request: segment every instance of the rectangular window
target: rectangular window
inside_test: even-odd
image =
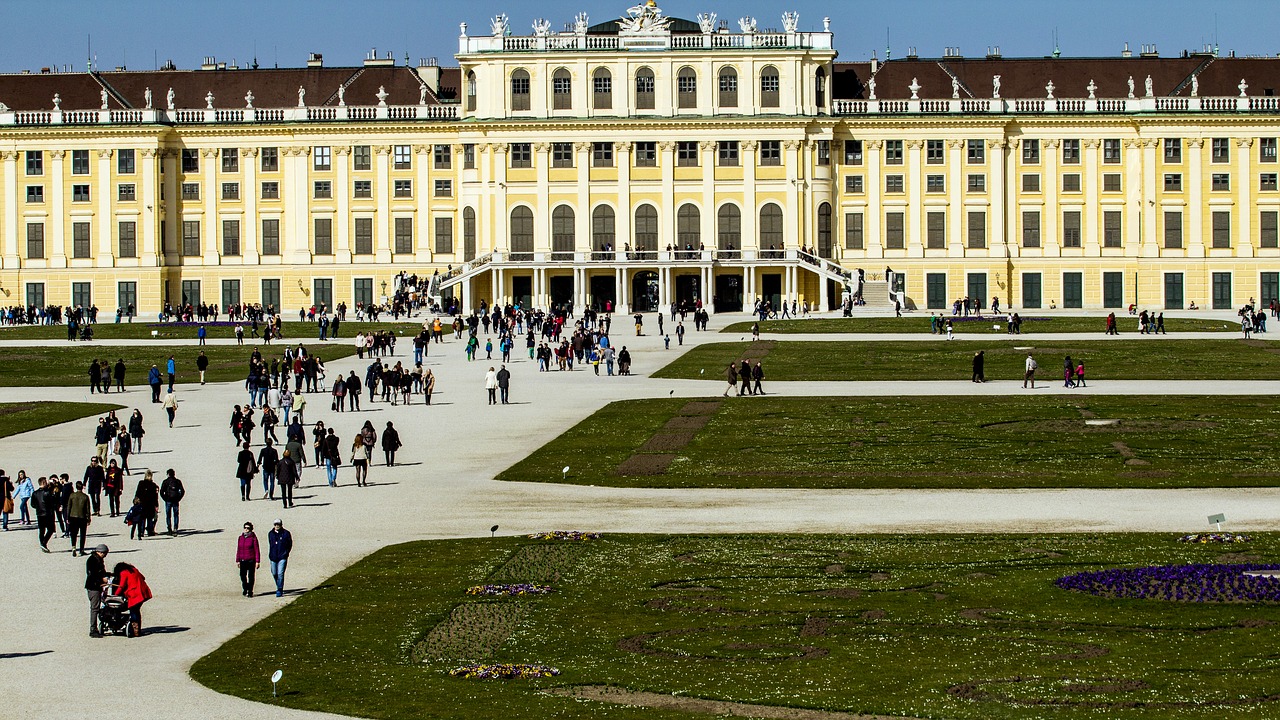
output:
[[[941,140],[926,140],[926,164],[943,164],[945,160],[945,141]]]
[[[1216,163],[1226,163],[1230,161],[1230,138],[1213,138],[1211,141],[1211,162]]]
[[[947,279],[946,273],[928,273],[926,276],[926,293],[927,309],[934,310],[938,310],[946,308],[948,304]]]
[[[885,220],[885,247],[888,249],[902,249],[905,247],[904,240],[904,214],[896,212],[886,213]]]
[[[864,192],[864,176],[860,175],[849,175],[845,177],[845,192],[853,194],[860,194]]]
[[[447,144],[436,144],[433,148],[433,157],[434,169],[439,170],[447,170],[452,168],[452,146]]]
[[[414,252],[413,245],[413,218],[407,217],[398,217],[394,219],[394,252],[397,254],[410,254]]]
[[[895,174],[885,176],[885,193],[900,193],[904,192],[904,179],[903,175]]]
[[[239,256],[241,253],[240,230],[240,220],[223,220],[222,225],[222,256]]]
[[[677,143],[677,165],[683,167],[695,167],[699,165],[698,150],[698,142],[694,141],[681,141]]]
[[[781,166],[781,141],[760,141],[760,152],[759,165],[764,166]]]
[[[1064,139],[1062,142],[1062,160],[1063,164],[1080,164],[1080,139]]]
[[[1260,175],[1259,186],[1260,191],[1273,191],[1277,190],[1277,173],[1264,173]]]
[[[1063,211],[1063,247],[1072,248],[1077,248],[1081,247],[1081,212],[1077,211]]]
[[[1164,247],[1168,249],[1179,249],[1183,247],[1183,234],[1182,211],[1164,211]]]
[[[363,145],[361,146],[352,146],[352,166],[354,171],[369,171],[372,167],[372,153],[371,146]]]
[[[1122,158],[1121,149],[1121,141],[1118,139],[1104,139],[1102,142],[1103,156],[1103,162],[1109,164],[1116,164],[1120,163]]]
[[[1212,248],[1231,248],[1231,217],[1230,212],[1224,211],[1212,212]]]
[[[552,167],[557,168],[570,168],[574,167],[574,148],[572,143],[557,142],[551,144],[552,163]]]
[[[899,165],[903,164],[903,141],[899,140],[885,140],[884,160],[884,164],[889,165]]]
[[[314,197],[317,199],[328,199],[332,198],[332,181],[314,181]]]
[[[719,166],[733,167],[739,165],[739,143],[736,141],[718,141],[717,161]]]
[[[328,218],[316,218],[314,221],[314,253],[317,255],[333,255],[332,236],[332,220]]]
[[[1273,302],[1280,302],[1280,273],[1276,272],[1264,272],[1260,274],[1260,292],[1259,294],[1260,306],[1264,308],[1269,308]]]
[[[131,316],[136,313],[137,307],[137,283],[132,281],[122,281],[117,283],[118,297],[117,307],[124,313]]]
[[[118,223],[118,249],[117,253],[119,258],[137,258],[136,232],[136,222],[130,221],[122,221]]]
[[[402,144],[393,146],[393,167],[397,170],[408,170],[412,168],[412,147],[409,145]]]
[[[844,154],[844,164],[849,165],[862,165],[863,159],[863,142],[860,140],[847,140],[843,142]]]
[[[1083,302],[1083,274],[1078,272],[1067,272],[1062,274],[1063,288],[1063,307],[1067,309],[1077,309],[1082,308]]]
[[[275,181],[261,183],[261,195],[263,199],[279,199],[279,183]]]
[[[967,191],[971,193],[978,193],[985,192],[985,175],[979,174],[969,174],[967,177]]]
[[[987,304],[987,299],[988,277],[986,272],[971,272],[966,274],[966,288],[968,296],[976,303],[982,306]]]
[[[1041,246],[1041,213],[1038,211],[1022,211],[1022,246],[1028,248],[1037,248]]]
[[[452,181],[438,179],[434,181],[434,197],[452,197]]]
[[[1212,285],[1212,306],[1214,310],[1229,310],[1233,309],[1232,276],[1231,272],[1214,272],[1211,279]]]
[[[25,151],[26,171],[26,176],[39,176],[43,175],[43,151]]]
[[[851,250],[860,250],[864,249],[864,231],[863,222],[864,214],[860,212],[845,213],[845,248]]]
[[[1164,174],[1164,188],[1166,192],[1182,192],[1182,175],[1177,173]]]
[[[1026,193],[1036,193],[1040,192],[1040,175],[1033,173],[1022,174],[1022,191]]]
[[[28,203],[33,203],[38,204],[44,202],[44,193],[43,186],[34,185],[36,186],[27,186],[26,191],[26,199]]]
[[[332,154],[331,147],[327,146],[315,146],[313,149],[313,168],[318,171],[329,171],[332,167]]]
[[[614,164],[614,144],[611,142],[594,142],[592,145],[592,161],[594,167],[612,167]]]
[[[188,257],[199,257],[201,253],[200,220],[182,221],[182,255]]]
[[[453,217],[437,217],[434,219],[435,241],[434,253],[449,254],[453,252],[454,238]]]
[[[353,197],[360,199],[367,199],[372,197],[372,181],[364,180],[355,180],[353,186]]]
[[[1022,160],[1024,164],[1039,164],[1040,160],[1040,141],[1037,139],[1023,139],[1022,144]]]
[[[1179,138],[1165,138],[1163,142],[1164,154],[1164,161],[1169,164],[1180,164],[1182,160],[1182,140]]]
[[[817,165],[825,167],[831,165],[831,156],[830,141],[826,140],[819,140],[817,143]]]
[[[181,183],[181,190],[182,200],[187,201],[196,201],[200,199],[200,187],[199,183]]]
[[[45,255],[44,232],[44,227],[43,223],[27,223],[26,228],[27,250],[27,259],[43,259]]]
[[[72,186],[72,198],[73,202],[90,202],[90,185],[86,184],[78,184]]]
[[[528,168],[532,167],[532,148],[530,143],[512,143],[510,146],[510,164],[512,168]]]
[[[357,255],[373,255],[373,218],[362,217],[354,219],[354,253]]]
[[[1069,173],[1062,176],[1062,190],[1065,192],[1081,192],[1081,176],[1077,173]]]
[[[26,283],[26,297],[28,305],[36,307],[45,307],[45,287],[44,283]]]
[[[71,302],[72,306],[88,308],[93,304],[92,295],[92,285],[88,282],[73,282],[71,285],[72,293]]]
[[[1165,309],[1183,309],[1184,305],[1184,278],[1183,273],[1164,273],[1165,299]]]
[[[738,104],[738,76],[731,71],[723,71],[719,76],[719,102],[722,107],[727,107],[736,108]]]
[[[353,285],[354,294],[352,299],[357,307],[373,305],[374,299],[374,282],[372,278],[355,278]]]
[[[944,193],[946,187],[945,180],[945,176],[940,174],[928,175],[926,178],[926,191],[930,193]]]
[[[313,304],[318,308],[329,308],[333,307],[333,280],[328,278],[315,278],[313,281],[313,295],[312,293]]]
[[[410,198],[413,196],[412,189],[412,180],[395,180],[393,184],[393,196],[399,198]]]
[[[262,219],[261,252],[263,256],[276,256],[280,255],[280,223],[279,219]]]
[[[1260,215],[1260,223],[1259,228],[1261,248],[1275,248],[1280,247],[1280,243],[1278,243],[1278,217],[1280,214],[1275,211],[1262,211]]]
[[[1260,151],[1259,160],[1263,163],[1273,163],[1277,162],[1277,138],[1272,137],[1270,138],[1261,138],[1259,143]]]
[[[73,150],[71,153],[71,162],[72,166],[71,171],[71,175],[88,175],[90,171],[89,154],[89,150]]]
[[[1108,173],[1103,175],[1103,192],[1122,192],[1122,176],[1118,173]]]
[[[91,248],[90,223],[86,222],[76,222],[72,224],[73,258],[77,258],[82,259],[90,257]]]
[[[279,152],[277,147],[263,147],[260,151],[260,169],[264,172],[275,172],[279,170]]]
[[[117,151],[117,174],[134,174],[136,171],[136,152],[132,149],[121,149]]]
[[[239,151],[235,148],[223,148],[221,151],[222,167],[222,172],[227,173],[235,173],[239,172]]]
[[[181,152],[181,173],[198,173],[200,168],[199,150],[194,149],[183,149]]]
[[[926,247],[932,249],[945,249],[946,245],[946,212],[928,212],[926,215]]]
[[[1122,213],[1119,211],[1107,211],[1103,213],[1103,246],[1114,248],[1122,247]]]
[[[635,165],[638,167],[655,167],[657,164],[657,150],[655,142],[635,142]]]
[[[281,308],[281,281],[278,279],[263,279],[261,282],[261,300],[263,307],[269,311]]]
[[[224,311],[229,311],[230,306],[238,306],[241,302],[241,289],[240,280],[236,279],[223,279],[221,282],[221,298]]]
[[[118,184],[118,201],[125,202],[129,202],[136,201],[136,185],[132,183]]]
[[[1230,173],[1213,173],[1211,176],[1211,191],[1230,191]]]
[[[1041,273],[1022,273],[1022,304],[1025,309],[1038,309],[1042,307],[1042,277]]]
[[[476,169],[476,161],[475,144],[464,144],[463,147],[464,169]]]
[[[239,200],[240,196],[239,187],[239,183],[231,182],[221,184],[221,194],[222,200]]]
[[[968,219],[968,227],[967,231],[968,239],[968,247],[971,249],[978,249],[985,248],[987,243],[986,228],[986,213],[980,211],[967,213]]]
[[[966,142],[966,159],[968,164],[985,164],[985,141],[971,139]]]

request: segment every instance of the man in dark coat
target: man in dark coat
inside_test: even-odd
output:
[[[31,495],[30,504],[35,513],[38,527],[38,541],[42,551],[46,553],[50,552],[47,546],[50,538],[55,534],[55,516],[58,504],[58,499],[49,487],[46,478],[39,478],[39,488]]]
[[[752,373],[749,361],[744,359],[741,363],[738,373],[741,384],[737,395],[742,396],[750,392],[750,386],[752,377]]]
[[[350,371],[348,376],[345,380],[347,398],[351,404],[351,410],[359,412],[360,396],[363,389],[362,383],[356,375],[354,371]]]
[[[242,448],[237,457],[237,467],[236,476],[240,481],[242,501],[250,500],[251,482],[257,470],[256,460],[248,442],[242,442]]]
[[[508,404],[510,378],[511,374],[503,364],[496,375],[502,404]]]
[[[972,367],[972,382],[977,383],[985,383],[985,378],[984,371],[985,351],[979,351],[973,356]]]
[[[105,479],[105,470],[99,462],[97,457],[92,457],[83,477],[86,487],[86,491],[91,500],[93,515],[100,515],[100,505]]]
[[[142,508],[143,518],[140,522],[139,537],[142,538],[144,529],[146,535],[154,536],[157,521],[160,502],[160,490],[158,485],[154,482],[151,470],[147,470],[142,481],[140,481],[135,490],[135,499],[139,501]]]
[[[398,433],[393,426],[392,422],[388,421],[385,429],[382,434],[381,443],[385,456],[387,466],[390,467],[394,466],[396,452],[401,446],[400,439]]]
[[[276,466],[276,479],[281,491],[281,498],[284,508],[293,508],[293,489],[299,480],[298,467],[292,456],[294,449],[286,449]],[[298,452],[304,452],[298,444]],[[291,443],[290,448],[295,444]]]
[[[86,580],[85,585],[90,609],[89,634],[90,638],[99,638],[104,637],[100,631],[98,617],[102,594],[110,576],[105,569],[105,558],[110,549],[104,544],[98,544],[89,555],[86,561]]]

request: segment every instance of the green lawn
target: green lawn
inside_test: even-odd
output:
[[[191,676],[215,690],[266,704],[372,718],[575,718],[690,720],[678,698],[922,718],[1039,720],[1090,717],[1142,720],[1277,717],[1275,628],[1280,607],[1260,604],[1202,604],[1153,600],[1113,600],[1057,588],[1055,579],[1084,570],[1198,562],[1276,562],[1280,539],[1271,534],[1232,547],[1178,544],[1173,535],[816,536],[613,536],[571,545],[516,538],[416,542],[385,548],[336,575],[195,663]],[[447,672],[467,661],[551,664],[559,677],[500,681],[451,678]],[[550,583],[553,594],[515,599],[481,599],[465,594],[476,583]],[[667,707],[652,708],[621,693],[639,691],[666,696]],[[273,699],[268,677],[283,669],[279,699]],[[596,694],[607,685],[615,702],[573,699]]]
[[[101,403],[51,402],[22,402],[20,403],[0,403],[0,437],[6,437],[95,415],[103,415],[113,410],[122,409],[120,405]]]
[[[165,340],[178,339],[195,340],[197,336],[197,325],[183,324],[136,320],[132,323],[115,324],[113,316],[93,325],[96,340],[114,340],[127,339],[150,340],[154,330],[156,339]],[[435,316],[428,314],[416,318],[410,322],[357,322],[353,319],[339,324],[339,338],[353,338],[361,332],[393,330],[399,334],[416,334],[423,321],[433,320]],[[28,326],[0,326],[0,340],[43,339],[66,341],[66,325],[48,325]],[[284,329],[286,340],[293,342],[317,340],[318,326],[312,323],[289,322],[285,320]],[[224,316],[218,325],[209,323],[206,327],[208,339],[231,339],[235,337],[233,325],[227,325]],[[245,336],[251,340],[251,323],[244,322]],[[442,321],[447,325],[449,319],[442,317]]]
[[[1009,339],[1002,336],[983,341],[909,341],[861,342],[777,341],[709,343],[695,347],[655,373],[652,377],[722,380],[727,363],[734,360],[763,358],[767,381],[970,380],[974,353],[985,350],[985,375],[988,380],[1022,380],[1027,346],[1040,366],[1038,380],[1061,383],[1064,356],[1085,361],[1088,380],[1103,379],[1274,379],[1280,376],[1280,346],[1266,341],[1235,339],[1211,340],[1157,340],[1136,337],[1131,341],[1036,341],[1032,338]]]
[[[195,359],[202,348],[210,359],[206,382],[217,382],[243,380],[247,374],[248,363],[254,347],[259,347],[265,358],[282,357],[285,345],[257,346],[187,346],[101,346],[90,343],[76,343],[55,347],[0,347],[0,387],[29,386],[88,386],[88,366],[93,359],[107,359],[113,367],[117,359],[123,359],[127,367],[126,386],[135,389],[146,386],[147,374],[152,364],[157,364],[163,375],[169,355],[174,355],[177,364],[177,383],[193,383],[199,380]],[[346,343],[306,344],[308,352],[314,352],[325,362],[355,354],[354,348]]]
[[[1000,397],[802,397],[729,398],[703,416],[693,415],[686,399],[615,401],[497,476],[499,480],[628,487],[803,488],[1100,488],[1273,487],[1280,476],[1280,443],[1276,442],[1280,400],[1270,396],[1213,398],[1210,404],[1200,397],[1076,396],[1045,395]],[[1118,419],[1116,425],[1089,425],[1087,419]]]
[[[900,318],[886,317],[819,318],[793,320],[769,320],[759,325],[762,333],[794,334],[807,333],[930,333],[930,318],[927,312]],[[1045,316],[1027,312],[1022,314],[1022,334],[1051,333],[1105,333],[1105,316],[1086,317],[1074,316]],[[1165,318],[1165,329],[1169,332],[1240,332],[1239,324],[1200,318]],[[988,315],[986,319],[945,317],[953,320],[954,334],[998,335],[1005,333],[1004,314],[997,317]],[[1117,328],[1122,333],[1138,334],[1138,318],[1131,316],[1117,314]],[[754,323],[750,321],[730,324],[721,333],[750,333]]]

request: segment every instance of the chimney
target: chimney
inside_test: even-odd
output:
[[[211,56],[206,56],[200,68],[202,70],[217,70],[217,62],[215,57]]]
[[[306,65],[309,68],[318,68],[323,67],[323,55],[320,53],[309,53]]]
[[[878,71],[880,64],[877,58],[873,51],[873,55],[870,62],[870,73],[873,77]]]
[[[988,47],[986,59],[991,60],[997,60],[1002,58],[1000,46],[995,46],[993,47]]]
[[[1129,43],[1127,41],[1124,45],[1124,48],[1121,54],[1121,58],[1132,58],[1132,53],[1129,47]]]
[[[915,46],[909,46],[907,52],[905,59],[910,60],[918,60],[918,56],[917,51]]]
[[[1156,44],[1145,44],[1141,46],[1141,50],[1140,57],[1145,58],[1159,58],[1159,53]]]
[[[416,71],[419,77],[433,93],[437,94],[440,92],[441,70],[439,64],[438,59],[434,57],[420,59],[418,66]]]
[[[394,59],[390,53],[384,58],[378,58],[376,48],[373,48],[367,55],[363,63],[363,67],[388,66],[394,66]]]

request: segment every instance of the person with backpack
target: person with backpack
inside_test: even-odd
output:
[[[160,486],[160,497],[165,502],[166,533],[173,536],[179,529],[179,504],[185,496],[185,489],[181,480],[176,477],[175,470],[171,468],[167,470],[167,476]]]
[[[236,476],[240,482],[242,502],[250,500],[251,482],[258,470],[256,460],[248,441],[242,442],[242,448],[237,457],[237,465]]]
[[[1032,355],[1028,354],[1025,362],[1024,379],[1024,389],[1027,388],[1029,382],[1031,390],[1035,388],[1035,373],[1038,368],[1038,365]]]

